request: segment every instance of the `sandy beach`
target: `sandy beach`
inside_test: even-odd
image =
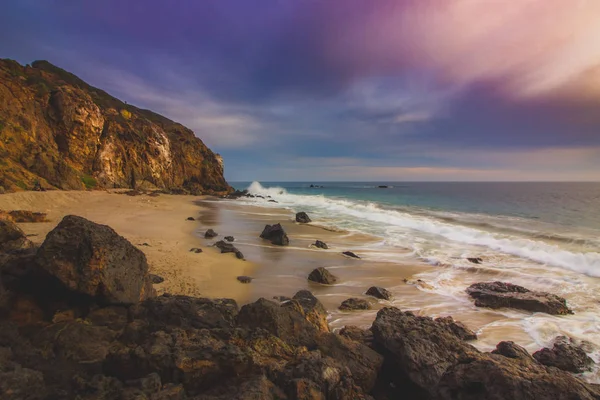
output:
[[[24,223],[18,224],[35,244],[41,244],[47,233],[55,227],[65,215],[71,214],[81,216],[98,223],[108,225],[139,248],[146,254],[150,268],[150,272],[162,276],[165,280],[162,284],[154,285],[158,293],[167,293],[212,297],[227,297],[242,302],[247,298],[249,287],[238,282],[235,277],[242,275],[249,275],[255,266],[251,261],[237,260],[233,254],[221,254],[200,236],[201,224],[197,221],[187,221],[188,216],[198,219],[203,210],[197,203],[202,197],[163,195],[152,197],[146,195],[136,196],[129,196],[117,191],[50,191],[46,192],[22,192],[0,195],[0,210],[26,210],[47,213],[49,222],[39,223]],[[202,248],[203,252],[199,254],[188,251],[195,247]]]

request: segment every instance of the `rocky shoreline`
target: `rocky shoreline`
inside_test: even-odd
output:
[[[144,254],[110,228],[75,216],[66,216],[37,249],[11,220],[0,220],[0,391],[2,399],[194,399],[198,400],[241,399],[600,399],[600,387],[586,383],[571,373],[586,370],[592,362],[583,351],[586,344],[558,338],[552,349],[543,349],[532,356],[513,342],[501,342],[492,353],[479,351],[467,342],[476,336],[453,318],[433,319],[390,307],[380,309],[370,329],[347,327],[335,334],[328,326],[326,309],[309,291],[301,290],[291,299],[261,300],[239,307],[234,300],[199,298],[166,294],[156,297]],[[373,298],[388,296],[384,288],[370,288]],[[521,296],[529,291],[511,288],[501,293],[514,291]],[[491,283],[477,290],[499,288],[498,283]],[[276,228],[277,239],[286,234]]]

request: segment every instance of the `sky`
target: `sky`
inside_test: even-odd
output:
[[[179,0],[4,0],[0,20],[0,58],[12,58],[23,64],[44,58],[132,105],[153,110],[187,126],[213,150],[224,157],[226,178],[231,181],[444,181],[587,180],[600,181],[600,0]]]

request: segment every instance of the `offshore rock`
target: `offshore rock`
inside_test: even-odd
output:
[[[232,190],[223,177],[223,162],[221,157],[210,150],[191,130],[158,114],[127,104],[88,84],[74,75],[45,61],[35,61],[29,66],[22,66],[13,60],[0,59],[0,158],[4,163],[0,167],[0,186],[9,191],[51,189],[80,190],[102,188],[134,188],[149,185],[172,193],[209,194],[226,194]]]
[[[348,299],[343,301],[339,307],[339,309],[343,311],[364,310],[369,310],[371,307],[369,302],[363,299],[355,298],[350,298]]]
[[[479,307],[500,308],[506,307],[535,312],[542,312],[550,314],[561,315],[571,314],[573,312],[567,307],[565,299],[550,293],[532,291],[520,286],[502,282],[487,282],[483,283],[476,283],[468,287],[466,291],[469,295],[475,299],[475,305]]]
[[[308,223],[312,222],[312,221],[306,212],[298,212],[295,218],[296,222],[301,223]]]
[[[329,248],[327,244],[326,243],[319,240],[315,240],[317,241],[313,244],[314,247],[322,249],[327,249]]]
[[[558,368],[567,371],[575,373],[580,373],[590,369],[594,362],[586,353],[586,352],[571,339],[564,336],[560,336],[555,339],[554,344],[552,349],[544,348],[534,353],[532,357],[542,364]]]
[[[107,226],[94,223],[81,217],[69,215],[65,217],[47,236],[36,256],[35,262],[51,275],[57,278],[70,290],[87,295],[107,304],[132,304],[155,295],[148,272],[148,265],[144,253]]]
[[[368,295],[377,298],[377,299],[390,300],[394,297],[393,296],[391,292],[384,288],[376,286],[372,286],[367,290],[366,295]]]
[[[326,269],[323,267],[319,267],[311,272],[308,277],[308,280],[313,282],[330,285],[335,283],[337,281],[337,277],[332,274]]]

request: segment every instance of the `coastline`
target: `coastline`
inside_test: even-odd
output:
[[[156,292],[197,296],[232,298],[239,302],[244,302],[248,295],[249,287],[238,282],[235,277],[250,274],[256,265],[249,261],[237,260],[233,254],[221,254],[199,235],[204,232],[198,222],[199,215],[204,211],[195,201],[204,198],[199,196],[163,195],[152,197],[147,195],[129,196],[120,191],[48,191],[44,192],[19,192],[0,195],[0,210],[25,210],[47,213],[48,222],[18,224],[36,245],[40,245],[48,232],[52,230],[66,214],[78,215],[95,222],[109,226],[145,253],[151,273],[159,275],[165,279],[163,283],[155,285]],[[188,251],[196,246],[202,248],[203,252],[199,254]],[[191,215],[197,221],[187,221]]]

